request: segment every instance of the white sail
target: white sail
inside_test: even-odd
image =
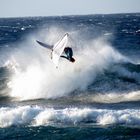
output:
[[[65,34],[62,39],[61,39],[54,45],[52,53],[52,58],[53,62],[56,66],[57,67],[58,67],[58,63],[61,55],[63,53],[64,49],[66,46],[68,42],[68,34]]]

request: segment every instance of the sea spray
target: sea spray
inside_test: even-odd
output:
[[[99,38],[85,44],[81,44],[82,47],[73,48],[76,61],[75,63],[71,63],[66,60],[61,58],[60,61],[59,67],[57,70],[51,61],[50,57],[50,51],[46,50],[38,45],[37,43],[31,41],[31,42],[21,44],[20,50],[17,54],[17,52],[13,55],[15,60],[19,66],[16,70],[18,74],[13,75],[9,85],[11,89],[10,96],[18,98],[22,100],[42,98],[55,98],[63,96],[66,96],[72,92],[76,90],[86,90],[89,85],[93,83],[98,74],[103,73],[105,69],[107,69],[113,63],[117,63],[121,61],[125,61],[125,57],[115,50],[102,38]],[[48,38],[53,34],[47,34]],[[26,44],[26,47],[23,46]]]

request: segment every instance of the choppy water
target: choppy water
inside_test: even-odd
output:
[[[98,15],[57,17],[11,18],[0,19],[0,139],[56,139],[81,139],[85,140],[90,139],[139,139],[140,135],[140,13],[135,14]],[[49,51],[39,46],[35,41],[38,40],[52,45],[67,32],[71,35],[69,43],[73,48],[76,61],[74,64],[62,59],[60,61],[59,67],[57,70],[51,61]]]

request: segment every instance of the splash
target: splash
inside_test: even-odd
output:
[[[99,74],[103,73],[105,69],[107,69],[112,63],[116,63],[120,61],[125,61],[127,59],[109,45],[103,38],[99,38],[94,40],[88,41],[88,42],[82,38],[82,45],[78,41],[78,46],[73,46],[74,54],[76,61],[75,63],[71,63],[64,59],[60,59],[60,64],[58,69],[56,69],[51,61],[50,57],[50,52],[43,48],[39,47],[35,40],[36,40],[33,36],[28,39],[28,41],[20,44],[20,50],[13,54],[14,61],[18,66],[17,68],[14,62],[13,65],[15,66],[16,72],[12,77],[12,78],[8,85],[11,89],[10,96],[24,100],[42,98],[55,98],[63,96],[66,96],[76,90],[82,91],[87,89],[88,86],[93,83],[97,76]],[[46,36],[53,42],[58,39],[57,33],[60,33],[59,36],[65,31],[58,29],[52,30],[53,34],[49,31]],[[73,36],[76,41],[79,36],[77,32],[68,33]]]

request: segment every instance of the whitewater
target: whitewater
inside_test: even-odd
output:
[[[46,138],[50,139],[54,137],[60,139],[65,135],[74,138],[79,135],[84,136],[78,139],[84,139],[89,136],[89,139],[98,138],[106,138],[111,139],[111,132],[116,139],[126,137],[126,130],[128,133],[128,138],[138,139],[140,126],[140,64],[139,55],[140,51],[139,44],[139,28],[140,22],[139,14],[117,14],[115,15],[97,15],[79,16],[57,17],[16,18],[10,19],[0,19],[0,105],[0,139],[10,139],[13,132],[17,135],[19,134],[23,140],[22,134],[26,137],[27,131],[31,139],[33,133],[37,135],[36,139]],[[51,45],[55,44],[65,33],[69,33],[70,37],[68,46],[73,48],[75,63],[71,63],[65,59],[60,58],[58,69],[57,69],[50,58],[50,51],[40,46],[36,41],[36,39]],[[137,132],[135,136],[131,135],[133,131]],[[103,136],[98,135],[99,131]],[[60,138],[58,135],[61,131]],[[88,130],[89,133],[84,133]],[[2,134],[4,130],[6,133]]]

